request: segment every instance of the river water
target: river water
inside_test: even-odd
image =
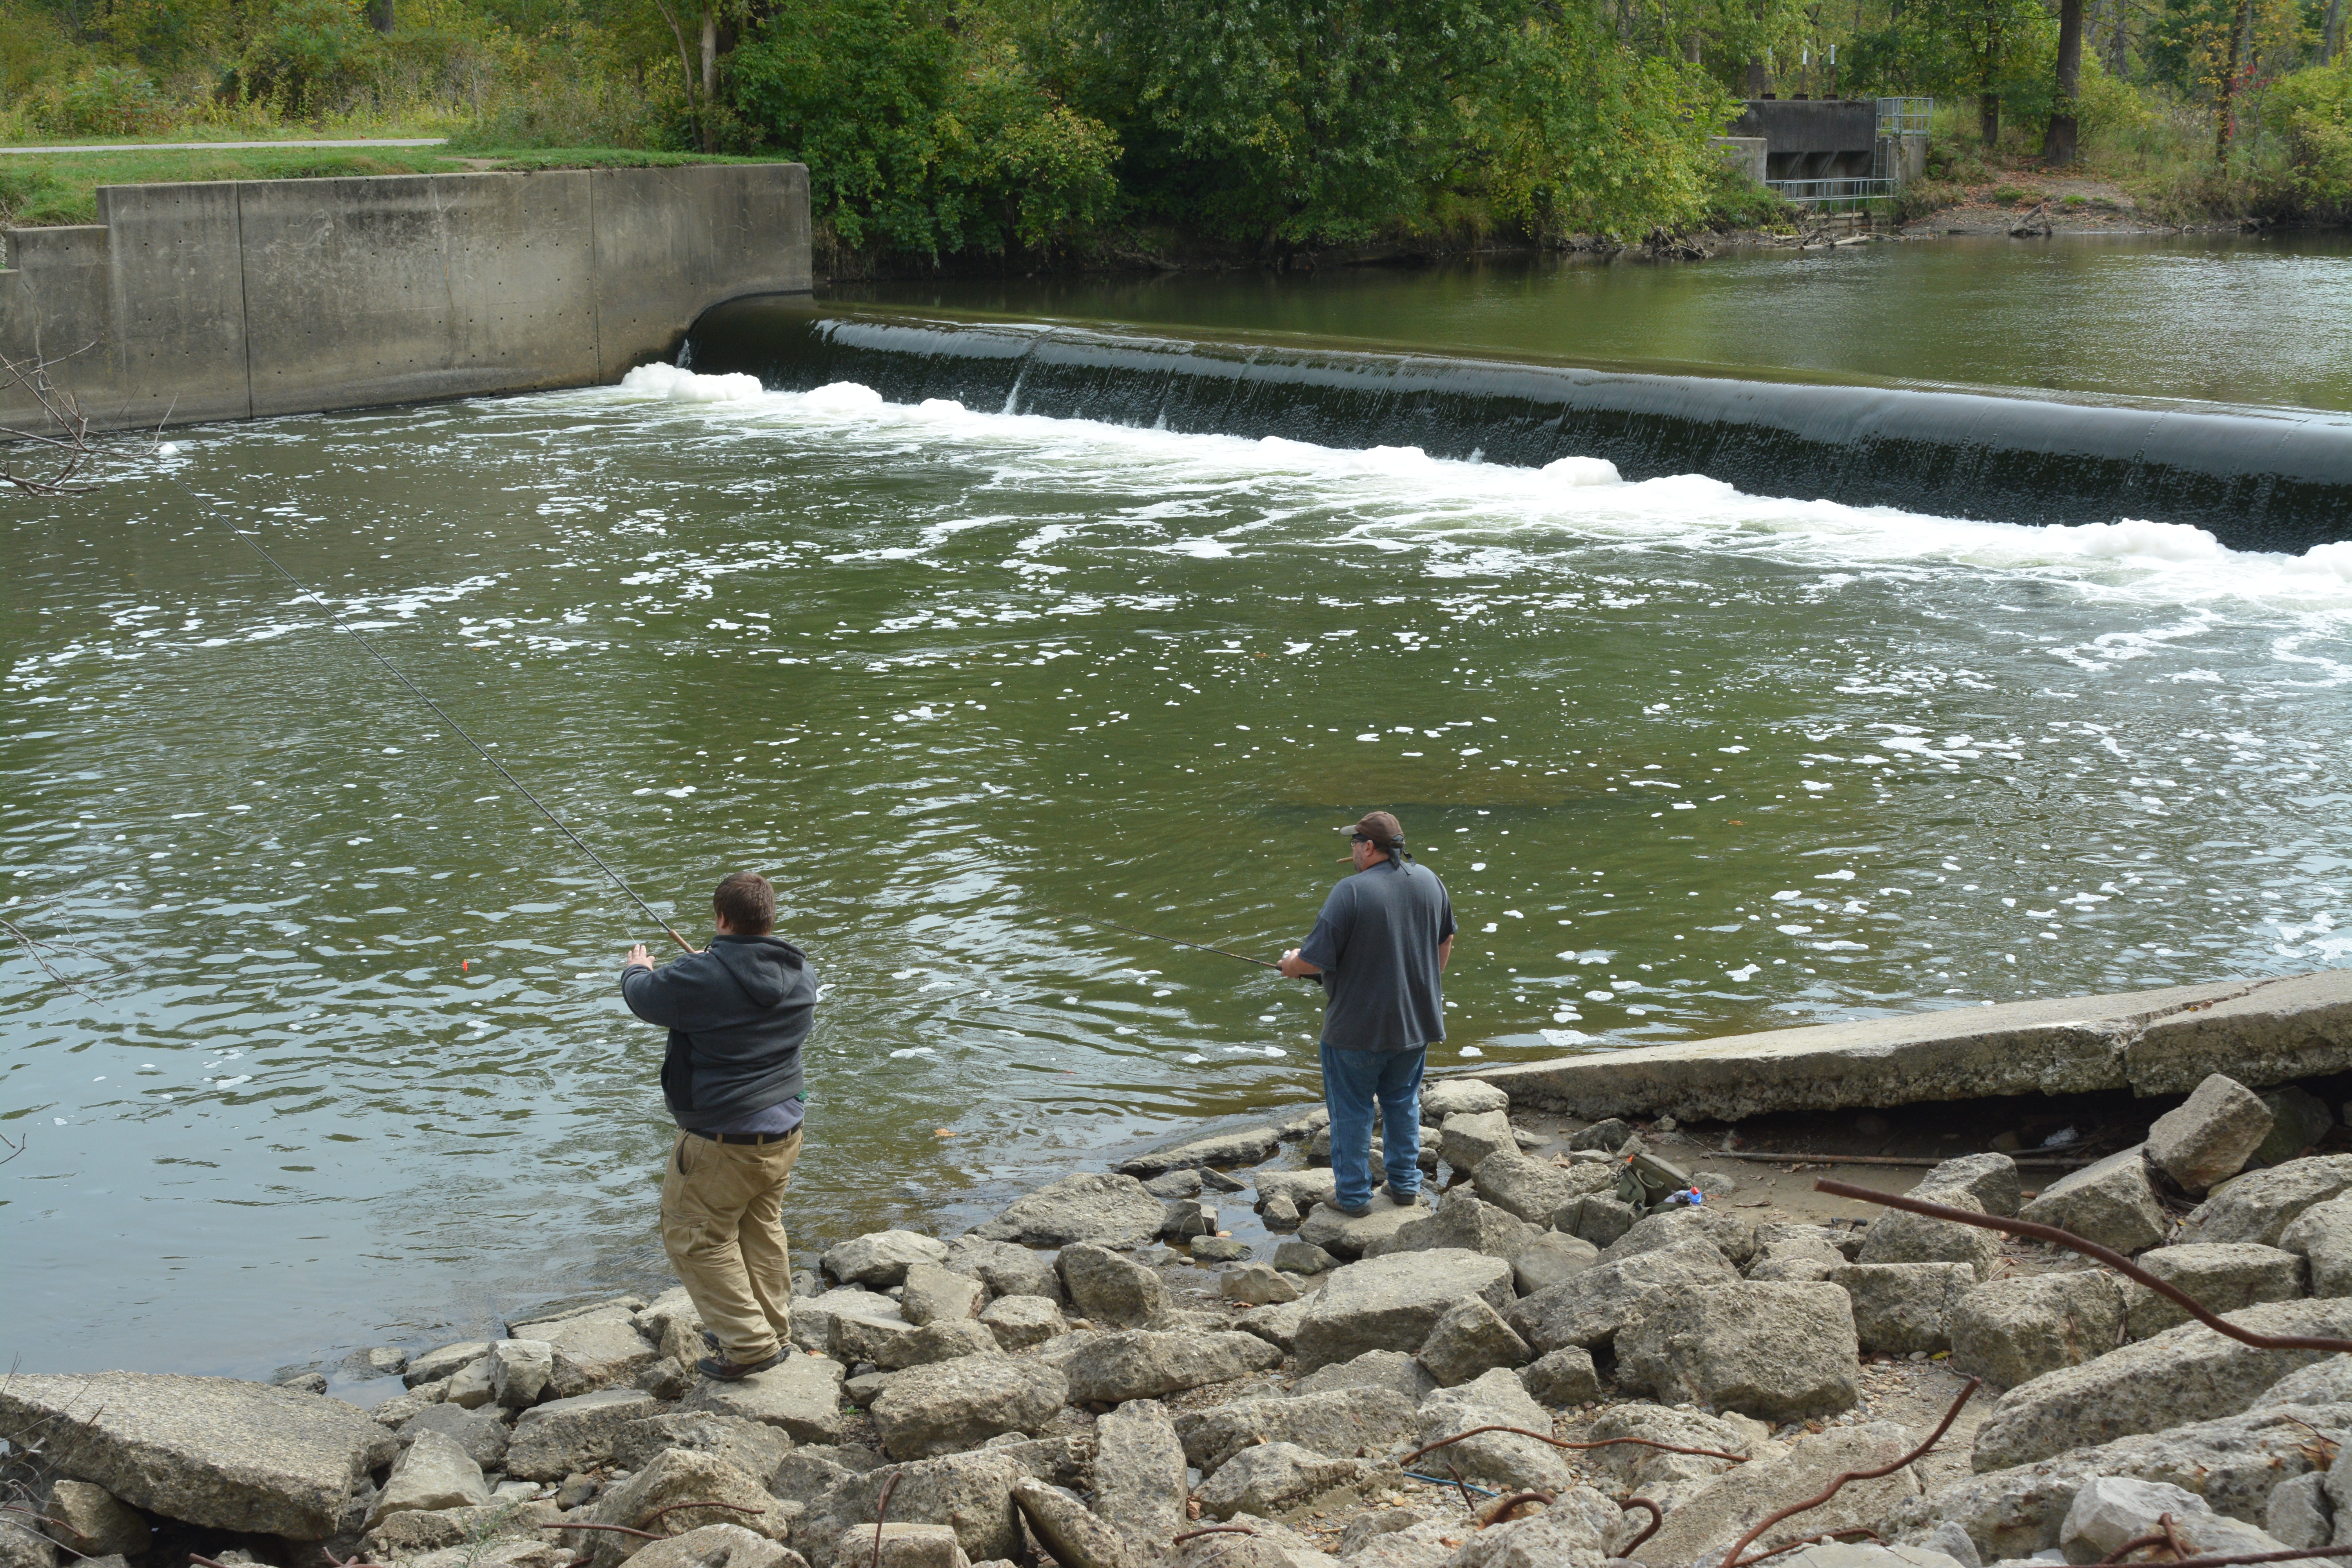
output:
[[[1537,471],[883,402],[855,385],[790,395],[656,367],[615,388],[194,429],[81,499],[12,501],[5,523],[0,916],[80,951],[0,952],[5,1037],[5,1350],[32,1370],[126,1366],[258,1374],[356,1344],[453,1340],[548,1297],[655,1279],[661,1038],[618,1006],[616,963],[646,923],[431,716],[236,539],[248,526],[689,932],[724,870],[766,869],[825,983],[810,1061],[811,1138],[787,1215],[803,1242],[897,1221],[946,1233],[1038,1183],[1213,1118],[1312,1100],[1316,993],[1261,970],[1088,924],[1093,915],[1270,955],[1305,932],[1360,811],[1394,808],[1462,918],[1442,1067],[1906,1010],[2309,969],[2352,960],[2352,543],[2294,557],[2231,553],[2194,531],[2134,521],[2043,531],[1747,496],[1698,476],[1617,484],[1580,464]]]

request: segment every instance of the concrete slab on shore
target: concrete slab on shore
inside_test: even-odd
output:
[[[1733,1121],[1773,1111],[1886,1107],[1924,1101],[2127,1089],[2137,1095],[2184,1094],[2210,1072],[2222,1071],[2254,1088],[2352,1069],[2352,969],[2273,978],[2227,982],[2114,995],[2008,1003],[1612,1051],[1490,1068],[1474,1075],[1510,1094],[1513,1102],[1590,1118],[1666,1114],[1684,1120]]]

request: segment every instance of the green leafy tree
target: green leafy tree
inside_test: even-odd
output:
[[[248,95],[274,101],[289,119],[318,119],[344,103],[373,79],[380,63],[380,39],[349,0],[275,0],[247,46],[241,66],[242,83]]]

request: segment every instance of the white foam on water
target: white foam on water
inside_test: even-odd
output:
[[[2320,616],[2331,631],[2352,621],[2352,541],[2318,545],[2300,555],[2230,550],[2201,528],[2130,518],[2073,527],[1975,521],[1805,499],[1750,495],[1701,474],[1626,481],[1606,459],[1569,456],[1538,469],[1433,458],[1417,447],[1334,448],[1277,437],[1250,438],[969,409],[947,399],[893,405],[870,387],[844,381],[803,393],[765,392],[749,374],[709,375],[653,364],[628,373],[618,388],[569,395],[698,406],[708,421],[745,422],[744,434],[819,430],[846,457],[908,456],[984,465],[1006,481],[1041,479],[1100,492],[1107,503],[1098,518],[1065,528],[1059,542],[1216,559],[1349,540],[1382,551],[1427,551],[1430,576],[1544,561],[1570,542],[1744,553],[1837,572],[1824,591],[1850,591],[1853,568],[1957,568],[2065,583],[2089,597],[2189,605],[2240,601]],[[1230,519],[1253,506],[1267,521],[1234,529]]]

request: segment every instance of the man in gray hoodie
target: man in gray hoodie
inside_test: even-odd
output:
[[[707,949],[656,968],[643,944],[632,949],[622,973],[623,997],[635,1016],[669,1030],[661,1083],[670,1114],[680,1130],[668,1162],[661,1196],[661,1232],[666,1249],[705,1326],[704,1337],[716,1354],[697,1363],[707,1376],[730,1382],[775,1365],[789,1352],[791,1269],[781,1199],[801,1150],[804,1103],[801,1056],[817,995],[814,972],[801,950],[772,934],[776,900],[770,882],[744,871],[722,880],[713,895],[715,935]]]

